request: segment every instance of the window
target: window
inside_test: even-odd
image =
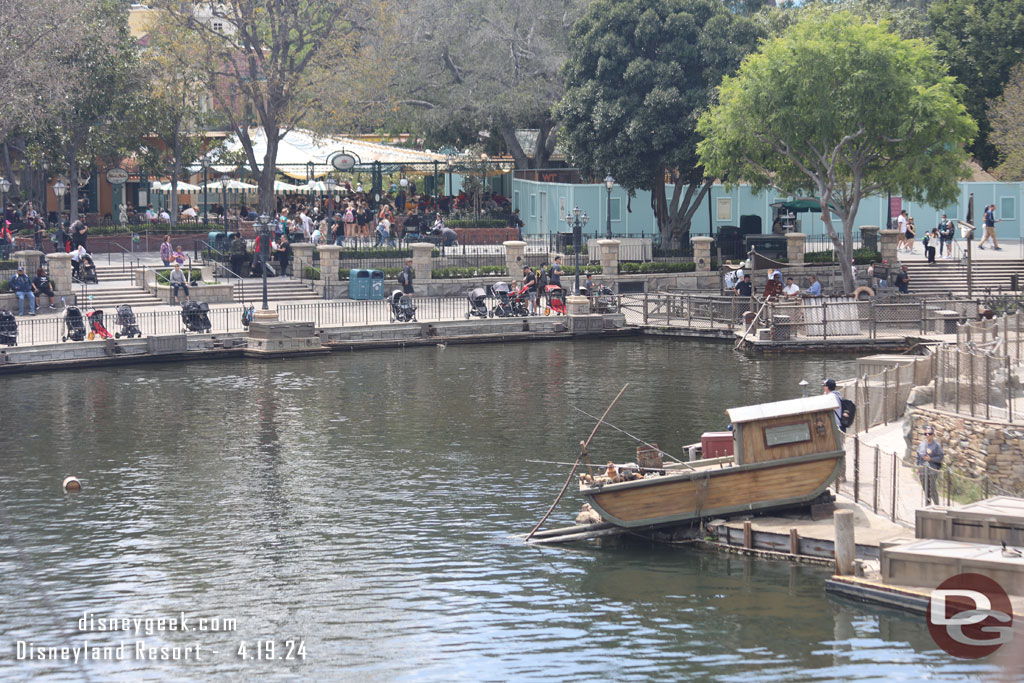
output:
[[[219,21],[213,21],[212,26],[213,30],[219,33],[223,33],[223,22]]]
[[[728,221],[732,220],[732,199],[727,197],[728,198],[717,198],[717,210],[716,221]]]
[[[1000,200],[998,218],[1005,220],[1015,220],[1015,199],[1012,197],[1001,197]]]
[[[536,217],[536,194],[530,194],[530,217]]]
[[[610,212],[611,220],[616,221],[621,221],[621,198],[612,198],[610,205]]]

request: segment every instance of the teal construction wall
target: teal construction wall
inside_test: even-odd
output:
[[[525,222],[524,235],[541,235],[568,231],[564,218],[567,211],[578,205],[590,218],[584,233],[604,235],[606,227],[608,196],[604,184],[565,184],[512,179],[510,198]],[[984,205],[996,203],[997,233],[998,239],[1018,239],[1022,237],[1021,217],[1024,183],[972,182],[960,184],[960,198],[955,204],[939,208],[907,202],[901,203],[915,219],[919,237],[936,225],[943,211],[952,218],[966,219],[969,195],[974,193],[974,224],[980,226]],[[741,185],[728,188],[716,184],[712,189],[710,200],[714,215],[709,215],[709,199],[705,198],[694,215],[691,229],[694,235],[714,234],[721,225],[740,225],[740,217],[744,215],[760,216],[763,233],[771,233],[772,210],[770,204],[790,197],[776,192],[754,193],[749,186]],[[620,236],[636,236],[657,234],[657,227],[650,201],[650,192],[641,191],[629,202],[625,188],[615,186],[612,191],[612,234]],[[863,201],[857,215],[856,227],[867,225],[884,226],[886,219],[886,196],[868,198]],[[818,214],[803,213],[798,216],[802,232],[811,235],[825,235],[825,228]],[[671,199],[672,186],[665,189]]]

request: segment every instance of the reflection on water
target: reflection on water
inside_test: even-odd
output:
[[[632,339],[628,341],[449,347],[284,360],[134,367],[4,379],[5,395],[41,398],[9,402],[4,419],[17,430],[1,471],[0,573],[4,594],[0,632],[0,677],[39,675],[71,679],[259,678],[580,679],[714,678],[718,679],[961,678],[981,672],[977,664],[956,662],[937,652],[920,620],[895,613],[883,615],[825,599],[820,570],[626,541],[564,548],[526,548],[521,539],[554,497],[567,469],[526,460],[572,461],[577,443],[594,425],[573,406],[598,414],[626,380],[632,386],[609,418],[614,424],[676,453],[706,430],[725,426],[724,408],[799,395],[798,381],[853,375],[852,360],[798,357],[758,360],[736,355],[726,346]],[[18,639],[44,645],[110,644],[139,638],[154,646],[198,643],[209,651],[200,662],[18,662],[14,656]],[[78,632],[76,623],[85,611],[108,617],[218,616],[238,620],[235,632],[112,634]],[[260,640],[304,640],[306,661],[241,662],[237,647]],[[602,428],[590,449],[597,459],[631,452],[636,444],[620,433]],[[580,502],[569,494],[551,523],[570,523]],[[86,486],[77,496],[60,493],[60,480],[73,472]]]

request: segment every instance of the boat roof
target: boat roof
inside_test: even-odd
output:
[[[800,414],[818,412],[824,410],[835,410],[838,406],[835,397],[827,394],[822,394],[811,397],[795,399],[727,409],[727,414],[733,424]]]

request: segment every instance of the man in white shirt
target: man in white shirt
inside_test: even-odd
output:
[[[800,292],[800,287],[794,283],[794,278],[790,276],[787,279],[787,284],[783,291],[783,292],[787,298],[795,298],[799,296]]]
[[[301,223],[305,238],[309,242],[312,230],[312,222],[304,210],[299,213],[299,219]]]
[[[183,218],[194,218],[197,216],[197,212],[193,207],[189,206],[181,214]]]
[[[159,215],[160,222],[170,223],[170,215],[166,209],[162,209]]]

